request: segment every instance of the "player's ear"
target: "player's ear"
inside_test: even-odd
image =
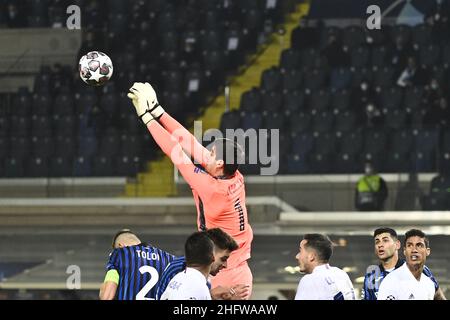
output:
[[[426,256],[429,256],[431,252],[431,248],[426,248]]]
[[[224,161],[222,160],[216,160],[216,167],[221,169],[222,168],[224,167]]]
[[[397,250],[399,250],[401,248],[401,244],[399,240],[396,240],[395,245]]]

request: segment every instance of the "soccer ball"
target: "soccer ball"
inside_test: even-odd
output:
[[[92,51],[83,56],[82,56],[79,62],[79,71],[81,79],[87,84],[96,86],[100,86],[106,83],[111,77],[113,73],[113,67],[111,59],[107,55],[102,52],[98,51]]]

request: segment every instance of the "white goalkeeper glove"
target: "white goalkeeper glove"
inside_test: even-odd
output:
[[[136,109],[138,115],[143,121],[146,124],[153,119],[158,120],[162,115],[165,111],[159,104],[157,100],[156,92],[149,83],[142,83],[136,82],[130,89],[128,96],[132,101]]]

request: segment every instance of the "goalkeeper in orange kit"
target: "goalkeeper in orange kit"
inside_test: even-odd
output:
[[[212,279],[212,287],[223,286],[230,286],[244,284],[249,286],[249,298],[251,294],[253,277],[247,262],[250,256],[253,233],[252,229],[248,222],[247,211],[245,201],[245,188],[244,179],[238,168],[244,157],[243,151],[239,145],[228,139],[216,139],[210,151],[203,147],[188,130],[173,118],[159,105],[155,91],[149,83],[134,83],[128,95],[136,109],[138,115],[164,153],[169,156],[184,178],[191,187],[196,205],[198,215],[197,222],[199,231],[203,231],[210,228],[220,228],[233,237],[240,247],[232,252],[225,269]],[[202,168],[195,166],[191,159],[192,157]]]

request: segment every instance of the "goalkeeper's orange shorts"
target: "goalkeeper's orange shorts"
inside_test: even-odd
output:
[[[215,276],[211,280],[212,288],[219,286],[232,287],[236,285],[242,284],[249,285],[249,300],[252,292],[252,286],[253,278],[252,273],[246,260],[234,268],[227,268],[223,269]]]

